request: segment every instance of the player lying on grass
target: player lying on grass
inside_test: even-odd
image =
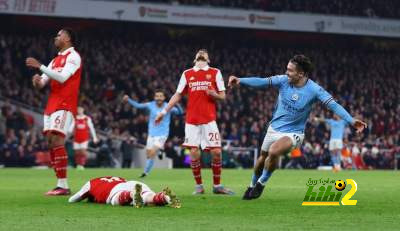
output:
[[[124,206],[125,205],[132,205],[138,208],[145,206],[149,206],[153,205],[158,206],[169,206],[175,208],[180,208],[181,204],[180,201],[172,191],[168,188],[163,189],[163,191],[156,193],[149,188],[146,184],[136,181],[126,181],[124,178],[107,176],[93,179],[88,182],[75,194],[68,199],[69,203],[79,202],[86,199],[90,202]]]

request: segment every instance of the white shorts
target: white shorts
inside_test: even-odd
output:
[[[87,149],[88,147],[88,145],[89,141],[85,141],[80,143],[74,142],[73,143],[73,148],[74,150],[78,150]]]
[[[113,197],[122,191],[135,191],[135,185],[137,184],[141,184],[142,186],[142,193],[150,191],[152,192],[152,190],[145,184],[141,182],[135,181],[126,181],[128,182],[121,183],[116,185],[111,191],[106,201],[107,204],[110,204]]]
[[[56,133],[66,136],[69,128],[74,119],[73,114],[69,111],[64,110],[60,110],[48,115],[44,115],[44,124],[43,133],[45,134],[50,131]]]
[[[343,147],[343,141],[340,139],[331,139],[329,142],[329,149],[330,151],[340,149],[340,151]]]
[[[220,148],[221,146],[221,139],[219,131],[217,126],[216,121],[212,121],[206,124],[197,125],[189,124],[185,124],[185,141],[182,146],[189,147],[199,147],[203,149],[203,150],[213,148]]]
[[[147,138],[146,149],[153,149],[155,147],[161,149],[165,148],[164,147],[164,145],[167,139],[167,137],[163,136],[148,136]]]
[[[268,129],[262,144],[261,149],[263,151],[268,152],[269,148],[272,144],[273,143],[281,138],[286,136],[290,138],[292,141],[292,149],[300,147],[304,139],[304,134],[294,133],[285,133],[277,131],[276,131],[270,126]]]

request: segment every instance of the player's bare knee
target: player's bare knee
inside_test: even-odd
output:
[[[212,155],[213,160],[221,160],[222,156],[222,153],[221,148],[212,148],[210,151],[210,152]]]
[[[60,135],[56,135],[54,134],[52,139],[53,147],[64,145],[64,137]]]
[[[49,148],[53,148],[54,147],[53,136],[51,134],[47,134],[46,137],[47,144]]]
[[[155,149],[149,149],[146,151],[147,157],[147,158],[151,159],[155,157],[156,151]]]
[[[261,150],[261,152],[259,156],[257,161],[263,163],[264,163],[266,159],[268,156],[268,152],[266,151]]]
[[[200,153],[198,148],[191,148],[190,152],[191,158],[192,160],[196,160],[200,158]]]
[[[268,155],[268,151],[261,150],[260,157],[261,158],[266,158]]]
[[[268,152],[268,156],[272,159],[278,158],[281,154],[282,150],[279,146],[280,145],[273,145],[275,144],[271,145]]]

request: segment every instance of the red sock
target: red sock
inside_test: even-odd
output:
[[[156,193],[153,198],[154,205],[155,204],[159,206],[162,206],[167,204],[167,202],[165,198],[165,194],[162,192],[158,192],[160,193]]]
[[[198,185],[202,184],[201,171],[201,166],[200,159],[194,160],[192,158],[191,162],[191,166],[193,175],[195,180]]]
[[[221,159],[214,160],[213,158],[212,162],[211,167],[212,165],[213,179],[213,183],[214,185],[218,185],[220,184],[221,174],[221,167],[222,169]]]
[[[75,155],[75,164],[78,165],[84,166],[86,163],[86,156],[85,154],[80,152],[76,152]]]
[[[50,159],[50,163],[51,167],[55,170],[55,163],[54,160],[55,162],[54,156],[54,152],[52,150],[54,149],[50,149],[49,151]]]
[[[87,158],[87,155],[83,153],[81,155],[80,165],[85,166]]]
[[[118,198],[120,206],[121,205],[129,205],[133,200],[131,196],[129,191],[122,191]]]
[[[67,177],[67,170],[68,158],[67,153],[63,144],[62,146],[60,146],[52,148],[51,153],[53,153],[54,157],[54,163],[53,167],[55,170],[57,178],[62,179]]]
[[[79,152],[75,152],[74,155],[75,164],[78,165],[80,165],[80,153]]]

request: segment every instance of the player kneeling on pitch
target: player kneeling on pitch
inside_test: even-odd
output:
[[[156,193],[149,188],[146,184],[136,181],[126,181],[124,178],[107,176],[108,177],[101,177],[93,179],[88,182],[75,194],[68,199],[69,203],[79,202],[86,199],[90,202],[124,206],[125,205],[132,205],[138,208],[145,206],[149,206],[153,205],[158,206],[169,206],[175,208],[180,208],[181,204],[180,201],[172,191],[168,188],[163,189],[161,192]]]

